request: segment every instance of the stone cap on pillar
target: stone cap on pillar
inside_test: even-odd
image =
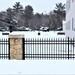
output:
[[[9,38],[24,38],[24,34],[19,34],[13,35],[15,34],[11,34],[10,33]]]

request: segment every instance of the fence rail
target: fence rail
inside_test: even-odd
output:
[[[0,59],[9,59],[9,41],[6,37],[6,39],[0,39]]]

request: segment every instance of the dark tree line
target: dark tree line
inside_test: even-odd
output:
[[[29,5],[25,6],[25,8],[23,8],[23,6],[19,3],[21,2],[16,2],[12,7],[12,8],[5,9],[7,10],[4,12],[0,12],[0,19],[3,19],[9,22],[11,22],[13,20],[17,22],[18,23],[14,25],[17,27],[18,26],[23,26],[28,27],[35,30],[35,29],[39,29],[41,26],[45,27],[49,27],[50,30],[54,30],[59,27],[61,26],[62,28],[62,24],[63,18],[64,18],[66,14],[65,9],[65,4],[60,3],[56,4],[56,6],[54,10],[52,12],[51,10],[49,14],[45,14],[41,13],[42,14],[38,13],[34,14],[34,10],[32,6]],[[1,26],[6,26],[7,24],[8,23],[4,23],[0,21],[0,26],[3,27]]]

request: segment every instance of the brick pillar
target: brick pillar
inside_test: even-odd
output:
[[[9,48],[10,52],[9,50],[10,54],[10,60],[13,59],[11,60],[15,59],[18,60],[22,60],[23,58],[23,46],[21,45],[23,45],[22,41],[23,43],[22,38],[24,38],[24,35],[9,35],[10,43],[10,50]]]

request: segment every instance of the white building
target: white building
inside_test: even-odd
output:
[[[67,0],[66,5],[66,32],[65,30],[66,36],[71,38],[75,37],[75,0]]]
[[[64,33],[66,30],[66,17],[67,16],[63,17],[63,22],[62,20],[63,28]]]

